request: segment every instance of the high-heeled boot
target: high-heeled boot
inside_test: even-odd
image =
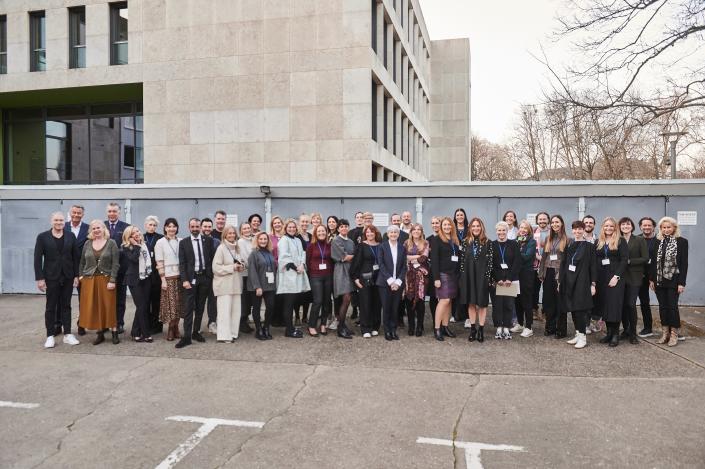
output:
[[[478,329],[477,337],[477,341],[481,343],[484,342],[484,325],[480,325]]]
[[[477,338],[477,330],[475,324],[471,324],[470,333],[468,340],[471,342],[475,341]]]
[[[116,345],[120,343],[119,335],[117,331],[112,331],[112,343]]]
[[[670,326],[663,326],[662,324],[662,330],[663,334],[661,338],[657,340],[658,345],[659,344],[666,344],[669,340],[671,334],[671,330]]]
[[[444,338],[440,328],[435,328],[434,331],[434,336],[437,341],[444,341]]]
[[[455,338],[456,336],[449,328],[447,325],[441,327],[441,332],[446,336],[451,338]]]

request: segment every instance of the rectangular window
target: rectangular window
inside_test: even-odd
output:
[[[30,71],[34,72],[46,70],[46,51],[45,46],[46,36],[45,11],[30,12]]]
[[[86,25],[85,6],[69,8],[69,68],[86,68]]]
[[[372,140],[378,143],[377,126],[377,86],[374,80],[371,82],[372,104],[372,111],[371,116],[372,126],[371,130]]]
[[[0,18],[0,74],[7,74],[7,18],[5,15],[1,15]]]
[[[377,37],[377,0],[371,0],[371,41],[372,49],[376,52],[378,52]]]
[[[128,2],[110,3],[110,39],[111,43],[110,60],[111,65],[122,65],[128,63]]]

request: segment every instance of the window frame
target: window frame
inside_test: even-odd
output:
[[[85,35],[86,19],[86,15],[85,6],[68,7],[69,23],[69,68],[71,69],[86,68],[86,39]],[[82,44],[81,39],[76,27],[82,21],[84,30],[83,33]],[[83,49],[83,63],[79,59],[79,50]]]
[[[118,35],[120,12],[120,10],[125,9],[129,10],[127,1],[123,1],[119,2],[114,2],[109,4],[110,11],[109,18],[109,27],[110,31],[109,35],[110,45],[110,66],[121,65],[125,65],[129,63],[129,53],[125,62],[118,62],[118,57],[117,48],[123,44],[127,47],[129,47],[129,19],[128,22],[128,38],[125,40],[119,40]]]
[[[46,71],[46,18],[44,10],[35,11],[29,12],[30,46],[29,51],[30,57],[30,72],[37,72]],[[43,57],[43,62],[39,57]]]
[[[7,15],[0,15],[0,74],[7,74]]]

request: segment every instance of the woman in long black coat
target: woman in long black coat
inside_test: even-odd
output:
[[[589,315],[593,307],[593,297],[596,291],[597,273],[597,268],[594,245],[584,240],[584,225],[582,221],[574,221],[572,227],[574,241],[567,246],[561,264],[559,274],[559,292],[566,310],[571,312],[576,332],[576,336],[567,342],[579,350],[587,345],[586,330]]]
[[[481,219],[474,217],[470,223],[470,233],[463,242],[462,256],[460,268],[459,295],[459,303],[467,305],[469,318],[471,322],[469,341],[479,340],[477,342],[484,342],[484,327],[489,301],[489,287],[493,266],[493,246],[486,234],[485,226]]]
[[[599,309],[602,313],[602,318],[607,324],[607,334],[599,343],[607,343],[612,347],[619,345],[619,324],[621,320],[624,299],[625,281],[623,277],[627,268],[629,255],[626,241],[620,237],[616,220],[608,216],[603,222],[598,242],[595,246],[596,252],[598,276],[597,289],[597,297]]]

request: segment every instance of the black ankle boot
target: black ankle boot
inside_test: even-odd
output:
[[[255,338],[259,340],[267,340],[267,337],[265,332],[263,328],[257,327],[256,330],[255,334]]]
[[[456,336],[449,328],[448,326],[442,326],[441,330],[444,335],[451,338],[455,338]]]
[[[440,328],[436,328],[435,330],[434,328],[434,336],[437,341],[444,341],[444,338]]]
[[[484,326],[482,325],[480,325],[478,329],[477,336],[477,341],[481,343],[482,342],[484,342]]]
[[[477,338],[477,334],[478,332],[476,328],[475,324],[471,324],[470,333],[468,340],[471,342],[475,341]]]
[[[102,332],[98,332],[96,338],[93,342],[93,345],[98,345],[103,342],[104,342],[105,338],[104,333]]]
[[[112,331],[112,343],[116,345],[120,343],[119,335],[117,331]]]
[[[609,343],[609,347],[615,347],[619,345],[619,343],[620,337],[618,329],[612,333],[611,339]]]

